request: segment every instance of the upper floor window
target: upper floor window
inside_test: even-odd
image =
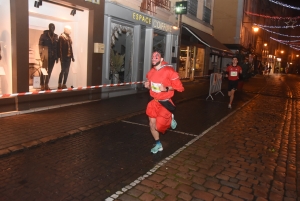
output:
[[[198,4],[198,0],[188,0],[188,13],[196,17],[197,17],[197,10]]]
[[[212,0],[204,0],[204,6],[210,9],[211,9]]]
[[[212,4],[212,0],[204,0],[203,13],[203,21],[209,24],[210,24],[211,16],[211,9],[212,5],[210,4]]]

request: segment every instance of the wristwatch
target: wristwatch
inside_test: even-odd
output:
[[[164,92],[168,92],[169,91],[169,87],[166,87],[166,91]]]

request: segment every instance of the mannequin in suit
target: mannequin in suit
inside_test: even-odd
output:
[[[48,85],[55,62],[57,63],[58,61],[57,51],[58,35],[54,33],[55,27],[54,23],[50,23],[49,26],[49,30],[45,30],[41,35],[39,41],[39,49],[40,57],[43,63],[42,67],[46,69],[48,74],[49,75],[45,76],[41,73],[40,80],[41,90],[50,90],[49,86]]]
[[[58,85],[58,89],[63,89],[67,88],[66,84],[68,76],[71,60],[74,62],[75,61],[74,58],[72,46],[72,42],[70,34],[71,34],[71,27],[69,26],[65,26],[64,29],[64,33],[63,33],[59,36],[58,45],[58,57],[60,58],[61,64],[61,71],[59,76]]]

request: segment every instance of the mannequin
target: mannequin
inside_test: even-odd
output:
[[[58,35],[54,33],[55,27],[54,23],[50,23],[49,26],[49,30],[45,30],[41,35],[39,41],[39,51],[41,60],[43,63],[42,67],[46,69],[48,74],[49,75],[44,76],[41,72],[40,80],[41,90],[50,90],[49,86],[48,85],[55,62],[57,63],[58,61],[57,51]]]
[[[75,61],[74,58],[72,47],[72,41],[70,36],[71,32],[71,27],[69,26],[65,26],[64,29],[64,33],[61,34],[59,38],[58,45],[58,57],[60,58],[61,64],[61,71],[59,76],[58,85],[58,89],[63,89],[67,88],[66,84],[68,76],[71,60],[74,62]]]

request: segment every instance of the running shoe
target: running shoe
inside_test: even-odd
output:
[[[232,108],[230,104],[229,103],[228,107],[230,110]]]
[[[163,148],[161,143],[157,143],[159,144],[155,144],[155,145],[151,150],[152,153],[155,154],[159,151],[163,151]]]
[[[176,120],[174,119],[174,115],[172,114],[171,128],[174,129],[176,128],[177,124]]]

